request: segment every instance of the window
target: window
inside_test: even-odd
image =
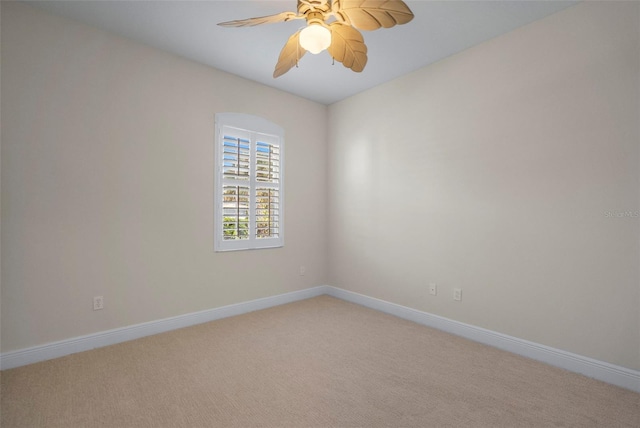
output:
[[[216,251],[224,251],[279,247],[283,246],[283,203],[284,133],[281,127],[260,117],[243,114],[229,113],[218,113],[216,117],[215,178],[215,189],[214,238]]]

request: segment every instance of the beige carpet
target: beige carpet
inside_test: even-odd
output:
[[[327,296],[316,298],[1,372],[1,427],[419,427],[640,427],[640,394],[577,375]]]

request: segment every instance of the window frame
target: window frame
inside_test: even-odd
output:
[[[282,127],[262,117],[241,113],[216,113],[215,118],[215,138],[214,157],[215,161],[214,176],[214,249],[217,252],[247,250],[284,247],[284,131]],[[245,186],[249,188],[249,214],[248,239],[225,240],[223,226],[225,217],[223,208],[224,186]],[[223,166],[224,158],[224,144],[225,130],[237,130],[237,136],[248,137],[250,142],[249,157],[249,179],[245,181],[225,179]],[[257,189],[266,187],[278,190],[278,237],[257,238],[257,218],[256,209]],[[266,183],[257,180],[257,147],[259,138],[277,146],[279,151],[279,170],[278,183]]]

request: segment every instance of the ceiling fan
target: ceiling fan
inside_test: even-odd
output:
[[[355,72],[361,72],[367,63],[367,49],[362,35],[358,30],[374,30],[382,27],[388,28],[411,21],[415,15],[402,0],[297,0],[297,12],[284,12],[267,16],[224,22],[217,24],[226,27],[240,27],[302,19],[306,20],[307,25],[290,37],[281,52],[273,75],[274,79],[281,76],[295,66],[307,51],[316,54],[326,49],[333,58]]]

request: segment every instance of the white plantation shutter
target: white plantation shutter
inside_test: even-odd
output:
[[[277,238],[279,235],[279,193],[277,189],[263,188],[257,188],[256,195],[256,238]]]
[[[279,190],[280,184],[280,145],[275,141],[270,142],[263,138],[264,141],[258,140],[256,143],[256,180],[257,182],[255,203],[256,213],[255,221],[256,225],[256,238],[260,239],[267,238],[276,238],[279,236],[280,210],[280,194]]]
[[[216,114],[216,151],[215,214],[215,251],[221,251],[278,247],[283,246],[283,129],[259,117],[232,113]]]
[[[248,134],[239,130],[229,130],[231,135],[223,135],[223,176],[225,179],[249,181],[250,176],[250,143]]]
[[[223,197],[222,212],[223,218],[222,222],[223,236],[223,240],[244,240],[249,239],[249,227],[250,217],[249,219],[250,206],[249,197],[250,191],[249,187],[241,186],[229,186],[223,185]]]

